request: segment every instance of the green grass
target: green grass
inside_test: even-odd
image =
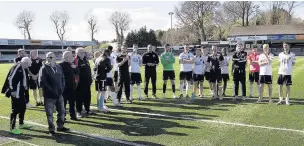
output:
[[[95,135],[113,138],[140,144],[149,145],[211,145],[294,145],[298,146],[304,144],[304,111],[303,105],[304,65],[304,58],[298,57],[293,73],[293,81],[291,98],[293,102],[291,106],[262,103],[263,104],[255,104],[257,98],[251,99],[244,102],[233,103],[230,98],[226,98],[222,101],[214,101],[210,99],[208,84],[204,82],[205,89],[203,94],[208,97],[203,99],[198,99],[193,102],[185,99],[171,99],[171,87],[170,82],[167,87],[167,95],[168,99],[149,100],[141,101],[135,100],[133,104],[125,104],[121,110],[157,114],[161,114],[171,116],[192,118],[197,120],[186,120],[182,118],[164,117],[160,116],[135,113],[130,113],[116,110],[106,114],[99,113],[95,116],[91,116],[76,122],[68,120],[67,126],[73,130]],[[47,128],[38,126],[23,131],[24,134],[20,136],[13,136],[9,134],[9,120],[0,118],[0,136],[10,137],[14,138],[38,145],[122,145],[118,143],[74,133],[60,133],[57,137],[53,138],[47,135]],[[27,108],[25,119],[37,123],[47,125],[45,113],[42,107]],[[253,125],[302,130],[302,132],[282,131],[274,129],[267,129],[251,127],[236,126],[214,123],[200,122],[199,119],[214,120],[237,123],[241,123]],[[10,104],[10,99],[1,96],[0,101],[0,106],[1,116],[9,117],[11,109]],[[279,61],[273,62],[273,92],[274,98],[278,99],[278,86],[276,83]],[[161,98],[162,88],[162,67],[158,65],[157,84],[157,96]],[[0,64],[0,83],[3,83],[9,68],[13,64]],[[26,145],[26,144],[6,139],[2,140],[0,137],[0,144],[9,145]],[[92,84],[92,104],[96,106],[96,94]],[[232,95],[232,81],[229,81],[226,95]],[[179,79],[179,66],[176,62],[175,67],[176,78]],[[177,80],[177,92],[179,95],[179,80]],[[34,100],[31,95],[30,101],[34,105]],[[247,84],[247,96],[249,93],[249,84]],[[107,103],[110,108],[114,108],[111,103]],[[151,95],[152,89],[150,85],[149,94]],[[137,94],[136,87],[133,94]]]

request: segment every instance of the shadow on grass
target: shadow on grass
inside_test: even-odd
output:
[[[155,136],[164,134],[176,136],[187,136],[187,134],[175,132],[169,132],[164,129],[167,128],[186,128],[195,129],[198,127],[190,126],[185,126],[180,124],[176,122],[169,121],[156,118],[148,118],[144,117],[138,118],[130,118],[124,117],[121,114],[117,115],[105,114],[99,115],[88,117],[88,119],[94,119],[99,121],[95,121],[83,119],[79,122],[71,121],[68,122],[72,124],[77,124],[85,126],[90,126],[95,128],[99,128],[111,130],[118,130],[122,132],[124,134],[130,136]],[[99,120],[103,120],[103,117],[112,118],[114,119],[113,122],[122,122],[125,124],[120,124],[106,123]]]
[[[0,130],[0,135],[3,136],[11,138],[15,138],[24,141],[28,141],[32,139],[41,139],[41,143],[38,144],[41,145],[41,144],[52,145],[43,142],[43,139],[46,139],[54,141],[54,143],[61,144],[66,144],[78,146],[89,146],[104,145],[111,146],[124,145],[128,145],[117,142],[111,141],[93,137],[85,134],[71,132],[65,133],[59,133],[57,132],[55,136],[49,136],[47,131],[36,129],[31,128],[31,129],[26,130],[31,132],[26,132],[24,129],[24,134],[18,135],[13,135],[8,132],[10,131],[6,131]],[[161,145],[155,143],[140,141],[125,141],[139,144],[152,145]],[[36,133],[42,133],[40,134],[31,134],[35,132]],[[32,133],[30,134],[27,133]]]

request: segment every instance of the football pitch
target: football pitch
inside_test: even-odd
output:
[[[268,104],[267,100],[261,103],[257,104],[257,95],[256,84],[254,90],[254,97],[243,101],[232,102],[232,90],[233,84],[231,75],[226,92],[227,97],[223,101],[215,100],[211,100],[210,93],[207,82],[204,82],[204,98],[192,100],[190,99],[172,99],[171,83],[167,82],[167,99],[149,99],[142,101],[137,101],[137,90],[134,86],[134,100],[133,104],[124,104],[123,108],[114,107],[111,100],[107,104],[111,110],[107,113],[97,113],[97,115],[82,118],[81,121],[71,121],[69,115],[67,115],[67,122],[65,126],[74,130],[68,133],[62,133],[58,132],[54,138],[48,135],[46,115],[43,106],[28,108],[25,115],[25,123],[32,125],[33,127],[29,129],[22,130],[23,134],[18,136],[9,134],[9,117],[11,110],[11,103],[9,99],[1,95],[0,102],[0,145],[9,145],[13,146],[20,145],[80,145],[93,146],[102,145],[106,146],[117,145],[157,145],[184,146],[223,145],[227,146],[232,145],[296,145],[294,146],[304,145],[304,64],[304,57],[297,57],[296,64],[294,67],[292,78],[293,84],[291,90],[291,106],[276,105],[278,98],[278,86],[276,83],[279,63],[276,57],[272,65],[273,69],[273,95],[275,100],[273,104]],[[157,69],[157,97],[162,97],[162,67],[160,64]],[[1,88],[8,71],[12,64],[0,64],[0,80]],[[176,95],[179,95],[179,67],[177,59],[175,64],[176,84]],[[92,109],[96,111],[96,94],[93,83],[92,88]],[[34,99],[31,93],[30,100],[31,104],[35,105]],[[247,95],[249,95],[249,84],[247,81]],[[149,94],[151,97],[152,89],[150,84]],[[264,93],[267,98],[268,96],[267,87]],[[142,68],[142,78],[144,82],[143,66]],[[54,114],[54,123],[56,120],[56,114]],[[144,86],[142,82],[142,94]]]

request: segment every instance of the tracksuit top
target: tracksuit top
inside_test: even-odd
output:
[[[235,52],[233,56],[232,57],[232,63],[233,71],[236,70],[245,70],[247,59],[247,53],[243,51],[239,51],[241,52]],[[234,66],[238,66],[240,68],[234,68]]]
[[[151,52],[146,52],[144,53],[142,58],[142,62],[145,67],[145,70],[150,69],[151,69],[155,70],[157,65],[159,64],[159,59],[157,54],[153,51]],[[151,63],[155,65],[153,66],[148,66],[147,63]]]
[[[163,70],[166,71],[172,71],[174,70],[173,65],[175,62],[175,58],[172,52],[165,52],[161,54],[161,62],[163,66]]]

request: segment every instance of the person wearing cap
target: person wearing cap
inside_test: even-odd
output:
[[[68,102],[69,104],[69,109],[70,119],[73,120],[77,121],[79,117],[76,116],[75,106],[76,102],[76,98],[75,95],[77,84],[75,81],[75,76],[77,73],[77,71],[76,67],[73,63],[74,59],[73,55],[71,51],[65,51],[63,54],[63,62],[59,63],[62,69],[65,81],[65,85],[63,95],[62,93],[64,100],[64,107],[66,110],[66,106]]]
[[[247,60],[247,52],[244,51],[244,48],[242,44],[240,43],[241,44],[237,44],[236,51],[232,57],[232,72],[234,83],[234,94],[233,101],[237,101],[236,100],[238,97],[239,82],[241,83],[242,87],[242,99],[243,101],[246,100],[246,69],[245,71]]]
[[[38,79],[39,71],[43,65],[42,61],[43,60],[38,57],[38,51],[36,50],[32,50],[31,52],[30,50],[30,55],[32,63],[30,67],[28,68],[29,70],[29,88],[33,90],[33,95],[36,102],[36,106],[43,106],[43,99],[42,90],[39,85],[38,83]],[[37,90],[38,88],[40,100],[38,102],[37,95]]]
[[[148,45],[147,48],[147,52],[145,52],[142,56],[142,63],[144,67],[145,65],[145,85],[144,92],[147,98],[148,96],[148,87],[150,78],[151,78],[152,86],[152,98],[157,98],[156,95],[156,85],[157,75],[156,68],[159,63],[159,58],[157,54],[157,53],[154,52],[153,47],[152,45]]]
[[[49,51],[46,55],[46,62],[39,72],[39,83],[43,90],[43,94],[44,98],[45,108],[48,124],[49,134],[52,136],[56,135],[55,134],[55,127],[53,123],[53,116],[54,108],[56,109],[57,113],[57,131],[67,132],[70,129],[64,127],[64,121],[65,113],[64,104],[64,100],[62,96],[64,89],[65,85],[65,81],[62,69],[60,65],[56,64],[56,58],[54,53]]]
[[[16,63],[20,62],[22,58],[26,56],[25,50],[23,49],[18,49],[17,54],[19,55],[14,59],[14,63]]]
[[[22,133],[19,129],[23,129],[31,127],[25,124],[24,123],[24,117],[26,110],[26,105],[29,101],[28,82],[29,81],[28,72],[27,68],[32,64],[31,59],[27,57],[23,57],[20,61],[11,68],[9,72],[9,76],[7,77],[7,81],[9,86],[11,101],[12,108],[12,112],[10,116],[10,132],[17,135]],[[19,128],[18,130],[15,125],[16,121],[17,114],[19,114]]]
[[[175,62],[175,58],[174,54],[169,50],[171,49],[169,44],[166,44],[164,47],[164,51],[161,55],[161,63],[163,67],[163,97],[161,98],[166,98],[166,89],[167,81],[168,79],[171,81],[173,96],[172,94],[172,98],[176,98],[175,91],[175,74],[173,66]]]
[[[77,117],[81,117],[82,109],[84,104],[86,115],[95,115],[96,113],[90,110],[91,98],[91,85],[93,81],[92,76],[90,64],[85,56],[85,52],[84,48],[80,48],[82,47],[76,49],[76,55],[77,55],[74,61],[74,63],[76,66],[79,72],[79,73],[77,76],[77,83],[78,83],[76,91],[76,101]]]

